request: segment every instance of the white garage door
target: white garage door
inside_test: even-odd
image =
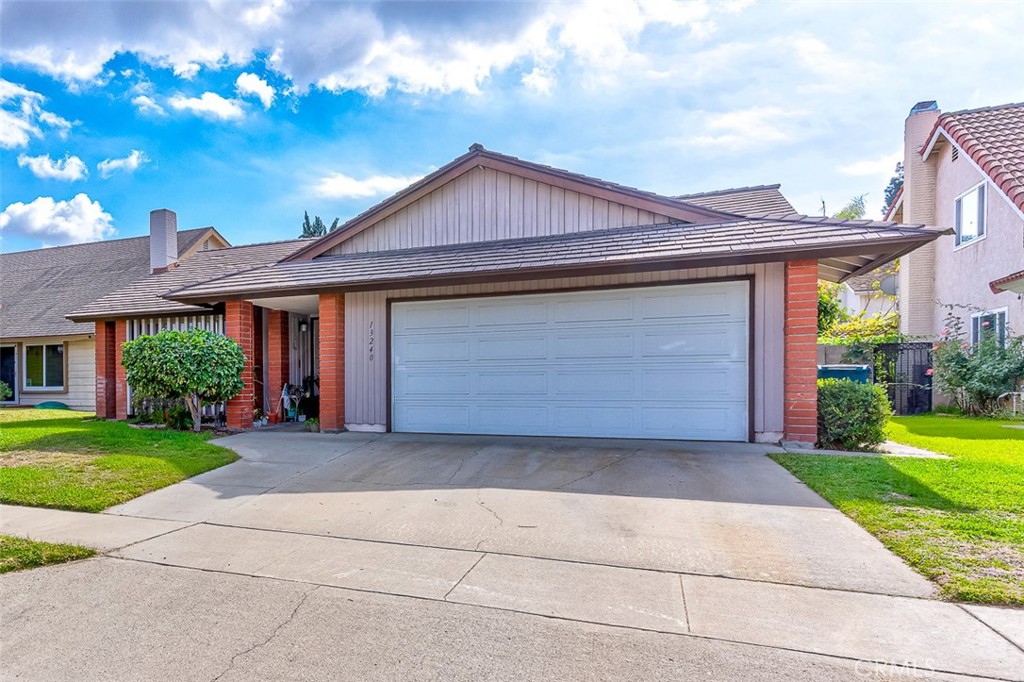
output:
[[[748,282],[732,282],[398,303],[392,305],[392,430],[403,432],[656,438],[744,441],[748,439]]]

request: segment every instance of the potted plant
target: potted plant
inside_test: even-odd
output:
[[[317,418],[310,418],[305,421],[305,430],[312,432],[319,432],[319,422]]]

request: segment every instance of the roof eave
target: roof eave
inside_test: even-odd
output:
[[[326,283],[318,285],[298,284],[268,288],[257,288],[220,292],[190,293],[188,288],[165,294],[166,299],[189,305],[210,304],[232,299],[321,293],[336,291],[358,291],[485,282],[489,280],[521,280],[550,278],[554,276],[588,276],[592,275],[752,264],[804,259],[825,259],[834,257],[870,254],[872,259],[868,264],[850,271],[841,280],[870,270],[914,250],[951,231],[930,230],[919,234],[855,245],[844,243],[831,246],[819,246],[795,249],[790,247],[727,254],[678,256],[609,263],[587,263],[569,266],[564,265],[531,268],[525,267],[360,281],[348,283]]]

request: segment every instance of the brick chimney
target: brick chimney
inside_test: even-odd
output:
[[[904,156],[903,223],[936,225],[936,168],[934,163],[924,160],[921,153],[940,114],[935,101],[918,102],[911,110],[905,123]],[[930,339],[936,335],[935,285],[935,241],[900,259],[899,283],[900,291],[900,331],[905,334]]]
[[[177,242],[177,218],[175,212],[167,209],[151,210],[150,217],[150,263],[152,272],[162,272],[175,265],[178,259]]]

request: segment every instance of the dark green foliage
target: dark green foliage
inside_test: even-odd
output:
[[[193,427],[193,419],[188,409],[182,404],[177,404],[164,411],[164,422],[166,426],[175,430],[186,431]]]
[[[891,406],[885,391],[880,385],[856,383],[846,379],[820,379],[818,383],[818,446],[825,449],[856,450],[873,449],[886,440],[885,430],[892,413]]]
[[[339,226],[340,220],[336,217],[329,228],[325,224],[318,214],[311,222],[308,211],[304,213],[304,220],[300,237],[302,239],[322,237],[328,233],[336,230]]]
[[[933,346],[934,384],[945,394],[953,399],[958,407],[964,414],[994,416],[1000,411],[1000,396],[1015,391],[1024,375],[1024,340],[1020,337],[1008,338],[1004,348],[994,330],[983,332],[978,343],[972,347],[964,331],[962,318],[956,314],[951,306],[941,340]]]
[[[246,360],[239,345],[234,340],[203,330],[178,331],[168,330],[152,336],[144,336],[124,344],[122,365],[126,368],[128,383],[136,395],[167,400],[182,400],[191,414],[195,432],[200,430],[203,404],[227,401],[242,391],[243,383],[240,375]]]
[[[0,381],[0,401],[4,401],[10,399],[13,395],[11,387],[3,381]]]
[[[904,181],[904,169],[902,163],[897,163],[894,176],[890,180],[884,191],[884,201],[883,216],[886,214],[892,205],[899,191],[903,187]]]
[[[818,337],[827,336],[833,327],[850,319],[849,315],[839,298],[839,293],[841,285],[820,280],[818,280]]]

